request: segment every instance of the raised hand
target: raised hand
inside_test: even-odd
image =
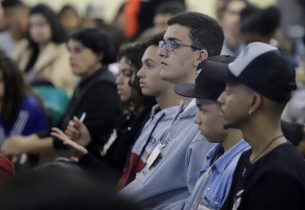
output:
[[[65,133],[70,140],[74,141],[80,145],[82,146],[86,146],[91,142],[91,138],[90,133],[86,126],[76,117],[74,115],[73,120],[70,120],[67,127],[65,131]]]
[[[84,147],[76,142],[71,140],[66,134],[59,129],[54,127],[52,129],[51,136],[55,137],[62,141],[63,143],[64,144],[70,147],[76,151],[78,152],[77,156],[80,157],[88,153],[88,150]]]

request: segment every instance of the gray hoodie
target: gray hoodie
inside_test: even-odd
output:
[[[161,150],[159,161],[151,167],[146,166],[141,172],[137,174],[136,178],[119,193],[129,197],[138,202],[143,202],[146,207],[155,208],[161,205],[185,199],[191,194],[197,180],[202,164],[202,162],[207,152],[213,145],[206,140],[200,133],[198,127],[194,124],[193,119],[197,111],[195,100],[192,100],[190,104],[186,107],[181,103],[179,110],[169,126],[165,136],[161,139],[158,140],[165,145]]]

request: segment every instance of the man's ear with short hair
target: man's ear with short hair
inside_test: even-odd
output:
[[[255,93],[254,95],[253,93],[251,105],[249,112],[254,113],[256,110],[260,109],[259,108],[262,104],[263,100],[263,96],[257,93]]]
[[[196,55],[195,54],[194,64],[196,67],[203,61],[208,58],[208,54],[207,50],[203,49],[201,50],[199,50],[195,51]]]

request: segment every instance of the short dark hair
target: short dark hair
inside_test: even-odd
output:
[[[4,94],[3,103],[1,109],[1,113],[5,126],[10,126],[16,119],[18,112],[26,93],[26,86],[21,73],[17,65],[8,57],[3,53],[0,52],[0,71],[2,74],[2,78],[4,85]]]
[[[145,51],[146,47],[144,44],[140,43],[134,43],[132,44],[128,44],[123,46],[120,50],[118,54],[118,60],[119,60],[124,57],[129,61],[131,65],[135,67],[136,69],[140,69],[142,67],[141,58]]]
[[[146,48],[150,46],[157,46],[159,45],[159,41],[162,40],[165,33],[166,32],[162,32],[160,33],[159,33],[155,35],[150,38],[145,42],[144,43],[146,47]]]
[[[256,33],[260,34],[264,36],[272,36],[280,25],[281,13],[277,6],[271,6],[264,9],[259,8],[253,5],[248,5],[248,6],[244,8],[241,12],[240,16],[240,31],[243,33]]]
[[[96,28],[85,28],[77,31],[68,36],[68,40],[75,40],[79,42],[84,46],[87,48],[91,49],[95,54],[102,54],[103,56],[101,62],[101,63],[105,64],[109,64],[113,62],[114,62],[115,58],[114,53],[114,47],[112,43],[107,35],[103,30]]]
[[[304,125],[301,124],[284,121],[282,119],[281,124],[281,126],[283,133],[287,140],[289,140],[293,145],[297,146],[302,140],[305,136],[304,131]]]
[[[2,4],[3,8],[13,7],[24,6],[24,3],[22,1],[18,0],[4,0],[0,3]]]
[[[224,38],[224,34],[222,29],[215,19],[212,18],[207,15],[201,13],[195,12],[184,12],[176,15],[171,18],[168,22],[169,26],[176,24],[186,27],[190,29],[190,33],[189,35],[193,45],[203,49],[207,50],[209,56],[219,55],[222,49]]]

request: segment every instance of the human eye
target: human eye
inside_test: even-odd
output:
[[[123,69],[122,71],[123,75],[127,77],[131,77],[132,75],[132,71],[129,69]]]
[[[80,53],[84,50],[80,47],[76,47],[72,50],[76,53]]]
[[[169,43],[170,48],[172,49],[176,49],[177,47],[177,42],[173,40],[170,40]]]
[[[147,61],[149,62],[146,62],[146,66],[150,69],[156,68],[155,67],[155,63],[151,61]]]

